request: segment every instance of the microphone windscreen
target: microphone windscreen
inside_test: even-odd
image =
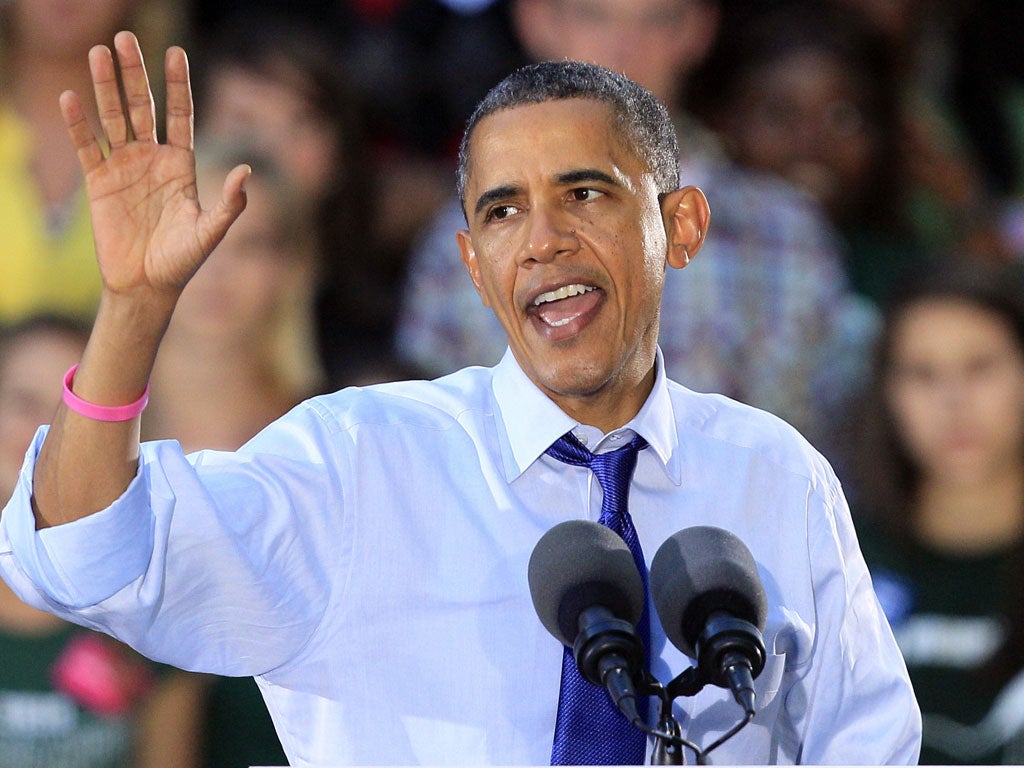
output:
[[[652,562],[649,577],[654,605],[669,640],[678,648],[692,658],[696,658],[695,645],[712,613],[722,611],[749,622],[760,630],[764,629],[767,616],[767,599],[752,555],[744,543],[731,532],[712,526],[695,526],[678,531],[661,545]]]
[[[641,577],[629,548],[618,534],[601,524],[585,520],[571,520],[557,524],[543,535],[533,550],[528,567],[528,578],[531,595],[537,615],[547,630],[564,644],[571,647],[579,631],[578,616],[587,608],[602,606],[610,610],[616,618],[624,619],[635,626],[640,620],[644,605],[644,590]]]

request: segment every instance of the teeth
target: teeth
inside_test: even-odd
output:
[[[540,295],[534,300],[534,306],[538,306],[544,303],[552,302],[572,296],[580,295],[587,292],[595,290],[593,286],[587,286],[580,284],[573,284],[560,287],[556,290],[547,292]]]

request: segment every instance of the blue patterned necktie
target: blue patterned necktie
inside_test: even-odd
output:
[[[584,679],[579,671],[571,648],[564,647],[561,684],[551,761],[551,765],[639,765],[645,762],[646,736],[620,713],[605,689]],[[648,444],[637,434],[629,444],[614,451],[598,454],[591,452],[571,434],[567,433],[546,450],[547,454],[565,463],[590,467],[602,487],[603,497],[599,522],[622,536],[632,553],[641,575],[646,596],[648,592],[647,570],[639,539],[627,509],[629,486],[639,452]],[[638,628],[645,650],[649,647],[649,613],[645,601],[644,611]],[[642,696],[638,702],[641,715],[646,718],[648,701]]]

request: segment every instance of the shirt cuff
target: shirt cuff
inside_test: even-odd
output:
[[[18,484],[0,519],[0,548],[9,548],[21,570],[50,599],[61,606],[78,609],[102,602],[143,575],[153,553],[153,524],[146,491],[147,484],[143,473],[139,471],[124,493],[107,508],[74,522],[37,530],[31,505],[32,479],[36,460],[48,429],[45,425],[39,429],[27,453]]]

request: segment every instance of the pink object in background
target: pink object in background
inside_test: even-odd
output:
[[[69,696],[82,706],[101,716],[115,716],[125,714],[153,685],[153,674],[141,658],[134,657],[100,635],[79,633],[73,636],[53,668],[52,676],[55,688]]]

